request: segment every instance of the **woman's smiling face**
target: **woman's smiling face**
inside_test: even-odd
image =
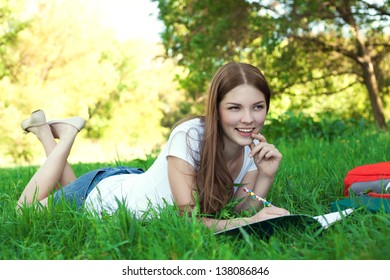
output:
[[[224,98],[220,103],[218,108],[219,112],[219,121],[223,131],[223,134],[225,147],[244,146],[248,145],[253,142],[252,133],[256,134],[260,132],[264,124],[267,113],[266,102],[264,94],[256,88],[246,84],[239,85],[226,94]]]

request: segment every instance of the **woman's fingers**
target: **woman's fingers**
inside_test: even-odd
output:
[[[258,159],[261,160],[268,154],[272,153],[275,149],[276,148],[272,145],[270,144],[266,144],[268,145],[263,146],[260,150],[258,154]]]
[[[263,142],[267,143],[265,136],[261,134],[252,134],[252,138],[255,139],[260,140],[258,141]]]
[[[282,157],[281,153],[275,148],[275,146],[271,144],[266,142],[266,138],[262,135],[253,134],[252,136],[253,138],[258,140],[259,141],[256,145],[253,141],[250,145],[251,153],[250,151],[249,157],[254,159],[256,165],[260,165],[263,160],[274,160],[279,161],[283,158]]]
[[[289,215],[290,213],[286,209],[274,206],[270,207],[263,208],[265,209],[264,211],[268,214],[273,215],[271,214],[276,215]]]
[[[280,159],[282,158],[282,154],[275,148],[269,151],[264,155],[266,159],[267,158],[268,159],[272,157]]]
[[[289,211],[283,208],[275,207],[277,206],[273,206],[271,207],[266,207],[261,210],[256,214],[252,217],[256,220],[254,221],[260,221],[272,218],[288,215],[290,215]]]
[[[249,155],[249,157],[254,157],[256,154],[256,158],[261,159],[266,155],[271,152],[277,151],[277,150],[274,145],[266,143],[267,142],[261,142],[256,145],[253,143],[250,144],[251,151]],[[268,155],[267,158],[269,158],[271,157],[273,153],[272,153]]]
[[[255,139],[256,139],[260,142],[256,145],[253,141],[250,145],[251,152],[249,155],[249,157],[252,157],[257,153],[264,147],[267,146],[264,144],[268,144],[265,137],[261,134],[252,134],[252,138]]]

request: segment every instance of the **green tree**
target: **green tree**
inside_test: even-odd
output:
[[[386,128],[382,99],[389,87],[389,74],[384,71],[390,54],[389,33],[390,13],[388,0],[381,3],[364,0],[331,0],[327,1],[281,0],[256,1],[234,0],[219,1],[203,0],[156,0],[160,9],[159,18],[166,24],[162,37],[168,57],[177,57],[179,63],[188,69],[188,76],[183,79],[181,83],[195,100],[204,91],[207,81],[218,66],[230,60],[249,60],[262,67],[273,82],[275,92],[286,93],[298,84],[307,86],[316,94],[329,95],[346,89],[357,84],[363,85],[367,91],[372,110],[372,114],[379,127]]]
[[[18,139],[15,140],[12,134],[11,123],[13,118],[18,117],[18,111],[11,104],[12,100],[14,97],[14,88],[11,81],[16,79],[13,67],[15,60],[14,49],[18,44],[18,34],[29,26],[27,21],[14,16],[23,6],[21,1],[17,0],[14,1],[0,0],[0,80],[11,87],[4,89],[0,83],[0,121],[2,121],[2,125],[0,127],[0,164],[3,160],[3,154],[11,154],[19,158],[29,158],[30,154],[22,149],[23,142]]]
[[[48,119],[80,115],[87,120],[86,126],[81,133],[73,149],[71,161],[106,161],[123,154],[138,157],[149,153],[165,140],[166,128],[161,128],[162,112],[169,113],[179,97],[176,90],[177,86],[172,80],[179,68],[170,61],[155,58],[163,53],[163,47],[137,40],[117,41],[113,33],[101,24],[100,10],[95,10],[96,0],[81,1],[75,0],[59,1],[21,0],[18,10],[11,8],[1,21],[6,27],[14,20],[28,19],[29,25],[11,38],[15,40],[4,45],[6,63],[0,62],[7,74],[0,78],[0,156],[0,165],[12,161],[16,163],[37,162],[40,156],[44,156],[43,151],[34,137],[23,137],[19,123],[34,110],[39,108],[45,110]]]
[[[21,5],[20,1],[14,1],[11,6],[10,1],[6,0],[0,0],[0,79],[6,76],[11,74],[9,65],[13,63],[9,60],[12,56],[10,52],[12,48],[17,42],[17,37],[18,33],[22,31],[28,24],[28,22],[17,19],[12,16],[13,11],[19,8]]]

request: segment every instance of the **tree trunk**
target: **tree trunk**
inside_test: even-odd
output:
[[[364,83],[367,89],[371,105],[374,118],[379,128],[386,130],[387,128],[384,113],[382,101],[379,95],[379,91],[378,86],[377,79],[375,74],[374,67],[370,53],[366,46],[364,39],[355,26],[356,34],[356,39],[358,51],[357,59],[361,66],[363,71],[363,75]]]
[[[387,127],[384,115],[383,105],[379,93],[378,85],[370,52],[367,47],[365,39],[362,35],[358,26],[355,20],[351,9],[350,2],[347,0],[342,3],[345,5],[337,6],[336,7],[344,21],[351,26],[352,30],[351,30],[354,35],[356,40],[357,50],[356,60],[361,66],[363,71],[363,75],[364,83],[367,89],[371,105],[374,118],[379,128],[386,130]]]
[[[364,83],[367,89],[373,113],[374,118],[378,126],[382,129],[386,130],[387,128],[383,110],[383,106],[382,101],[380,97],[378,88],[377,81],[374,71],[373,64],[370,57],[369,57],[368,61],[365,61],[361,64],[363,72]]]

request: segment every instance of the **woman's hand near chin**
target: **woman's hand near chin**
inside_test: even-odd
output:
[[[266,138],[260,134],[252,134],[252,138],[258,140],[258,144],[252,143],[251,142],[250,147],[251,151],[249,156],[253,158],[255,164],[256,164],[260,176],[266,177],[273,178],[278,170],[280,163],[282,159],[282,155],[277,148],[273,145],[267,142]]]

